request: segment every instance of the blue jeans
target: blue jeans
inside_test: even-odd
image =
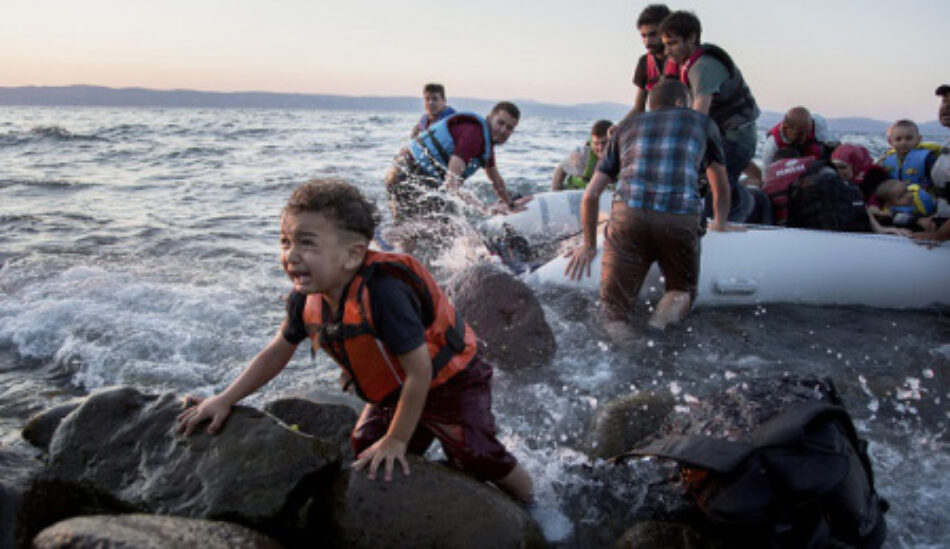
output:
[[[735,140],[723,137],[723,146],[725,157],[725,166],[728,177],[730,190],[730,209],[728,217],[729,221],[741,223],[745,222],[762,223],[767,224],[771,223],[771,209],[766,195],[759,189],[748,188],[738,182],[742,173],[754,156],[756,145],[756,139],[753,133],[748,138]],[[712,195],[707,197],[705,210],[707,217],[711,217],[713,212]]]

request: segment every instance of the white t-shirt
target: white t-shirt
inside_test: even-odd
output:
[[[941,152],[934,164],[931,173],[931,180],[936,188],[945,189],[950,183],[950,139],[944,145]]]

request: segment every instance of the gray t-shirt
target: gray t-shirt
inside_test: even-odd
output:
[[[712,95],[719,92],[722,85],[729,77],[729,71],[725,65],[710,55],[703,55],[698,58],[693,66],[690,68],[688,76],[692,93],[694,97],[701,95]]]
[[[711,55],[701,55],[689,71],[688,76],[691,91],[694,98],[700,95],[712,95],[720,93],[722,86],[731,77],[728,68],[720,61]],[[741,122],[737,125],[729,123],[726,130],[722,134],[722,138],[726,141],[737,143],[755,144],[757,140],[755,120]],[[710,115],[714,114],[710,110]]]

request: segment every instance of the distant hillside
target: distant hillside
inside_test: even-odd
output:
[[[155,107],[184,108],[270,108],[385,111],[415,112],[420,110],[420,97],[347,96],[322,94],[303,94],[260,92],[208,92],[189,90],[157,90],[141,88],[114,88],[95,86],[78,85],[59,87],[0,87],[0,105],[67,106]],[[515,100],[525,115],[573,118],[592,118],[610,116],[616,119],[626,113],[628,107],[620,104],[602,103],[566,106],[552,105],[529,100]],[[495,101],[474,98],[452,97],[451,104],[458,109],[486,112],[494,105]]]
[[[404,96],[354,96],[260,92],[207,92],[191,90],[157,90],[141,88],[114,88],[84,85],[54,87],[37,86],[19,87],[0,87],[0,105],[67,106],[155,107],[184,108],[276,108],[416,112],[420,110],[420,98]],[[525,116],[538,116],[593,120],[599,118],[618,120],[630,109],[628,105],[606,102],[570,105],[552,105],[531,100],[515,99]],[[831,118],[827,120],[833,131],[841,133],[885,133],[889,122],[863,118]],[[457,109],[485,113],[495,102],[490,100],[452,96],[451,103]],[[947,138],[950,132],[936,121],[921,124],[921,133],[927,136]],[[768,128],[781,121],[782,113],[767,111],[758,120],[759,127]]]

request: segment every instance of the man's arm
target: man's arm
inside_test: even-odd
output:
[[[693,110],[695,110],[707,115],[709,115],[709,112],[713,97],[711,94],[701,94],[703,95],[698,95],[694,98],[692,106]]]
[[[617,129],[629,120],[646,111],[646,103],[647,93],[645,89],[637,88],[637,92],[634,105],[628,113],[618,122],[609,127],[607,131],[608,138],[612,138]]]
[[[473,195],[462,190],[462,185],[465,183],[462,174],[466,164],[460,157],[453,155],[450,158],[447,171],[444,180],[444,185],[447,191],[451,192],[457,196],[470,206],[482,211],[486,210],[485,205]]]
[[[566,174],[559,164],[554,173],[551,188],[552,191],[558,191],[563,190],[564,186],[563,184]]]
[[[758,182],[757,186],[761,187],[763,180],[763,175],[762,171],[759,167],[754,161],[750,161],[750,162],[742,172],[750,179]]]
[[[710,229],[716,231],[728,231],[728,215],[731,205],[730,191],[727,173],[724,166],[716,161],[707,167],[706,174],[709,181],[713,199],[713,213],[714,217],[713,221],[709,226]]]
[[[257,354],[239,376],[222,392],[201,402],[196,406],[187,409],[178,416],[177,430],[189,436],[202,421],[212,419],[207,431],[212,434],[217,432],[229,414],[232,406],[246,396],[252,393],[272,379],[285,367],[292,357],[297,347],[285,339],[282,332],[278,332],[261,352]]]
[[[634,106],[630,112],[627,116],[628,117],[645,112],[648,93],[646,89],[638,87],[635,96]]]
[[[368,477],[374,480],[379,464],[384,463],[384,480],[388,482],[392,479],[392,470],[396,461],[400,462],[404,474],[408,475],[410,471],[406,457],[408,443],[416,429],[420,417],[424,408],[432,377],[432,366],[426,343],[396,358],[406,375],[393,418],[386,435],[361,453],[352,466],[358,471],[369,465]]]
[[[940,242],[950,240],[950,218],[942,223],[940,227],[934,232],[923,232],[913,233],[909,236],[914,239],[928,241],[938,241]]]
[[[504,181],[496,166],[486,166],[484,170],[487,177],[492,184],[494,190],[499,199],[505,204],[507,205],[511,203],[511,198]]]
[[[590,276],[590,265],[596,254],[597,244],[597,237],[596,233],[599,215],[599,204],[600,196],[607,185],[611,183],[611,177],[600,171],[596,171],[585,191],[582,201],[581,212],[581,222],[583,230],[583,243],[569,251],[565,257],[571,257],[565,269],[565,275],[574,280],[580,280],[586,271],[587,276]]]

